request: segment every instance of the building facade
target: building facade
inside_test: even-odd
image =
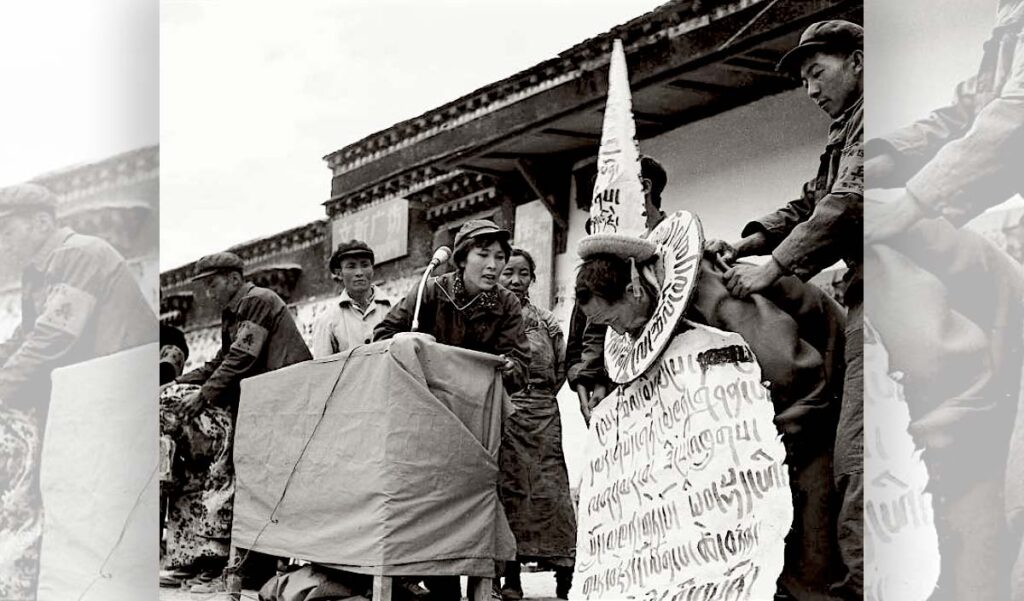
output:
[[[331,179],[331,196],[323,202],[326,219],[233,248],[245,259],[249,278],[278,290],[288,301],[308,337],[313,320],[340,291],[325,270],[332,247],[349,238],[365,239],[377,253],[376,281],[385,295],[395,301],[411,290],[436,247],[450,245],[458,228],[468,219],[489,218],[514,232],[514,243],[529,250],[538,262],[538,280],[530,296],[539,306],[551,309],[566,328],[571,307],[571,290],[577,263],[575,244],[584,234],[601,134],[611,41],[620,38],[626,51],[640,151],[661,160],[670,175],[662,206],[668,212],[685,208],[701,217],[707,237],[736,239],[745,222],[779,207],[799,194],[802,183],[814,176],[830,122],[794,81],[775,72],[775,65],[809,23],[839,17],[860,23],[862,2],[847,0],[768,0],[706,1],[676,0],[564,51],[554,58],[325,155]],[[194,265],[187,265],[161,275],[161,319],[184,327],[193,347],[192,366],[217,351],[218,317],[196,297],[188,280]],[[560,396],[570,475],[578,472],[577,441],[585,431],[574,396],[565,388]]]
[[[98,162],[69,167],[41,175],[30,181],[48,187],[59,199],[57,215],[59,224],[70,227],[80,233],[99,237],[111,243],[124,257],[155,312],[159,299],[158,277],[159,207],[159,149],[154,146],[126,152]],[[0,340],[7,338],[20,321],[20,273],[0,256]]]

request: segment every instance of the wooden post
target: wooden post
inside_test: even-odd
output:
[[[241,559],[239,555],[239,551],[235,545],[231,545],[229,551],[229,556],[227,566],[225,570],[225,582],[226,592],[229,594],[232,601],[241,601],[242,586],[241,577],[239,572]]]
[[[493,579],[482,577],[468,577],[467,596],[468,601],[490,601],[492,588]]]
[[[387,576],[375,575],[373,581],[373,586],[372,597],[373,601],[391,601],[392,597],[393,583],[394,582],[393,577]]]

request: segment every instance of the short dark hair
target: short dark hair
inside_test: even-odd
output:
[[[467,239],[468,240],[455,250],[452,260],[457,265],[466,259],[468,252],[474,249],[487,247],[496,241],[500,243],[501,247],[505,254],[506,259],[510,257],[512,249],[505,236],[497,233],[491,234],[484,234]]]
[[[527,262],[530,271],[531,277],[536,278],[536,264],[529,252],[521,248],[514,247],[509,254],[509,260],[513,257],[520,256]]]
[[[585,260],[577,271],[575,294],[577,302],[582,305],[589,303],[593,297],[598,297],[610,303],[616,302],[623,298],[631,277],[628,261],[611,254],[597,254]]]
[[[164,324],[160,324],[159,337],[161,347],[170,345],[175,346],[181,350],[186,360],[189,355],[189,350],[184,333],[179,328]]]
[[[650,180],[651,184],[651,203],[660,210],[662,201],[661,196],[667,184],[667,173],[662,165],[656,160],[648,156],[642,156],[640,160],[641,172],[641,177]]]

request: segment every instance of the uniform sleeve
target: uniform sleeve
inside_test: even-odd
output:
[[[985,106],[963,136],[947,143],[906,184],[906,191],[924,205],[956,225],[961,226],[986,210],[1008,199],[1020,189],[1022,180],[1019,172],[1021,157],[1024,153],[1024,51],[1019,51],[1015,61],[1013,77],[1004,85],[1002,95]]]
[[[972,78],[960,83],[956,88],[953,100],[948,106],[935,110],[926,117],[884,136],[870,140],[866,145],[866,155],[869,159],[882,154],[890,154],[897,165],[883,182],[872,182],[887,187],[902,186],[939,152],[942,147],[951,141],[962,136],[973,119],[979,103],[976,80]]]
[[[815,205],[815,190],[812,181],[804,184],[801,196],[772,213],[750,222],[742,229],[741,236],[745,237],[760,232],[765,234],[766,242],[764,250],[771,251],[783,240],[801,223],[805,222],[813,213]]]
[[[29,331],[25,332],[22,341],[9,357],[0,371],[0,400],[14,396],[24,385],[48,374],[84,334],[87,324],[93,319],[98,300],[98,296],[103,284],[102,262],[87,253],[63,249],[58,249],[51,260],[51,269],[43,276],[46,298],[44,308]]]
[[[197,384],[202,386],[216,370],[222,362],[224,357],[223,351],[219,350],[214,358],[197,368],[180,376],[175,382],[186,384]]]
[[[238,386],[241,380],[249,375],[264,349],[277,317],[272,304],[258,297],[248,296],[241,299],[237,313],[239,323],[230,347],[223,354],[222,360],[202,386],[201,395],[207,403],[215,403],[225,392]]]
[[[311,350],[313,357],[318,359],[324,357],[334,354],[338,352],[338,345],[336,337],[334,336],[333,325],[331,318],[333,311],[329,309],[316,318],[313,325],[312,346]]]
[[[796,227],[773,251],[772,256],[785,271],[806,281],[842,258],[840,250],[844,246],[838,241],[845,240],[853,240],[863,235],[863,194],[829,194],[819,202],[810,218]]]
[[[895,183],[905,183],[907,192],[931,212],[933,217],[941,216],[960,227],[989,208],[1004,201],[1019,191],[1021,179],[1017,172],[1024,149],[1024,39],[1019,37],[1009,76],[998,96],[989,102],[978,89],[977,80],[972,78],[958,85],[953,104],[868,145],[870,154],[890,153],[897,162]]]
[[[814,205],[804,221],[794,225],[789,232],[774,248],[772,256],[785,271],[802,279],[807,280],[841,259],[842,249],[860,246],[863,235],[864,154],[862,137],[858,127],[858,133],[841,151],[835,177],[827,194]]]
[[[406,297],[391,309],[374,329],[373,334],[373,341],[385,340],[391,338],[398,333],[411,331],[412,322],[418,289],[418,287],[412,290]],[[427,297],[431,286],[435,285],[433,279],[428,284],[428,288],[424,293],[424,301],[421,316],[426,313]]]
[[[515,363],[515,367],[511,370],[502,374],[504,386],[508,393],[512,394],[526,387],[529,375],[529,363],[530,357],[529,344],[525,330],[521,307],[516,299],[510,293],[505,304],[503,315],[499,317],[497,342],[495,353],[507,357]]]

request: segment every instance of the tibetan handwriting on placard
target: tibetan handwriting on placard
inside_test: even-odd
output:
[[[581,484],[575,582],[580,584],[583,599],[621,598],[672,599],[712,598],[717,599],[772,599],[783,562],[784,539],[792,522],[792,505],[785,451],[773,421],[774,410],[751,351],[740,336],[698,325],[674,337],[660,358],[640,377],[620,387],[594,411],[587,439],[585,473]]]
[[[909,432],[910,414],[899,383],[891,377],[888,355],[878,336],[866,320],[864,354],[864,405],[864,489],[865,549],[874,560],[867,562],[865,580],[869,584],[865,598],[869,601],[886,601],[891,599],[917,601],[930,598],[938,581],[941,565],[931,494],[926,492],[929,478],[925,464]]]

